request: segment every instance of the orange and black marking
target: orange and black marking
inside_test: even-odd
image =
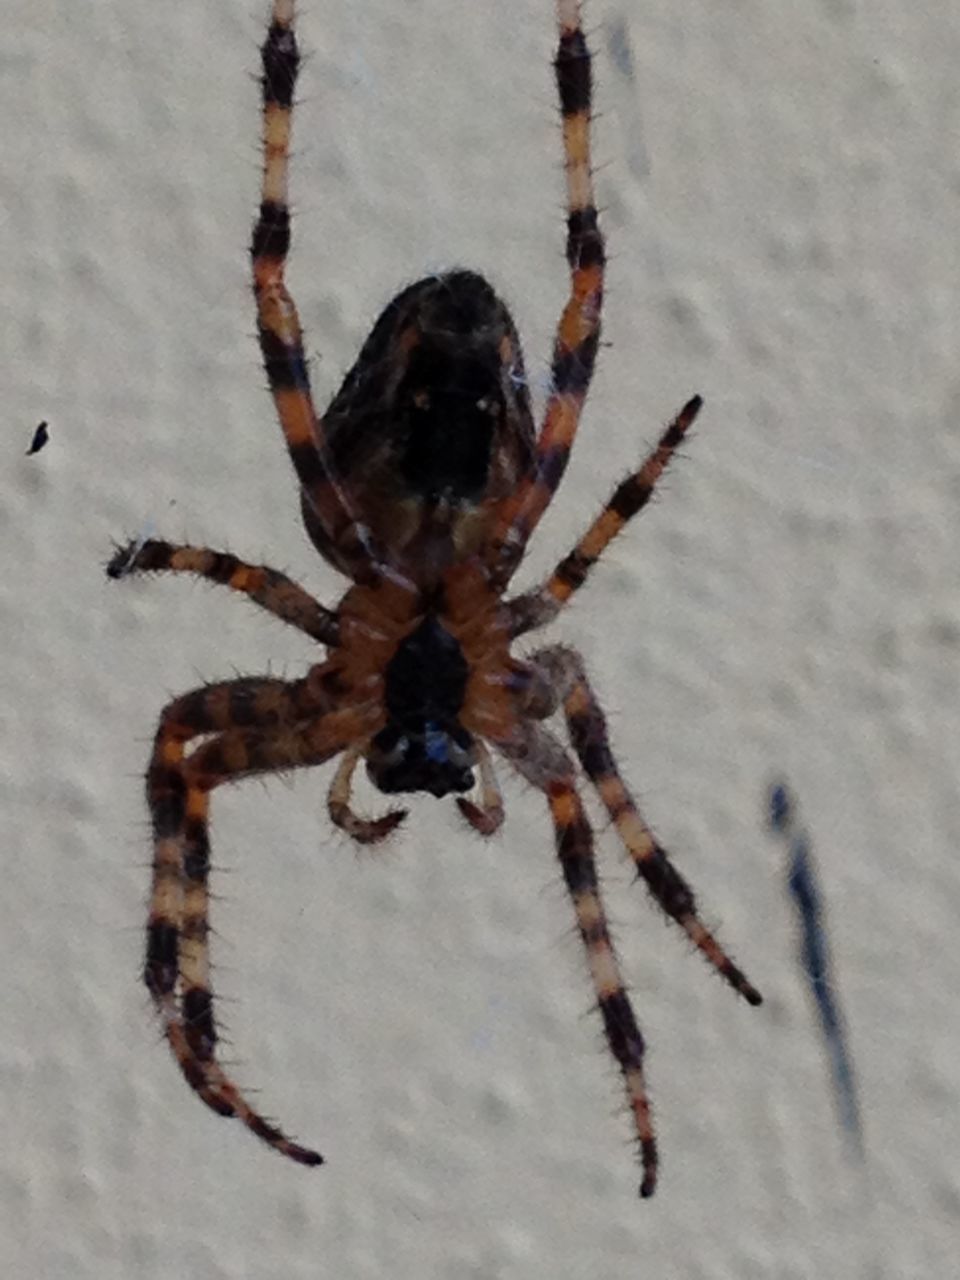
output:
[[[657,1153],[649,1102],[643,1076],[644,1042],[626,991],[619,963],[615,953],[599,889],[591,831],[573,782],[557,780],[549,784],[548,798],[556,832],[557,849],[566,885],[572,900],[610,1050],[622,1073],[639,1143],[643,1177],[640,1194],[645,1198],[653,1194],[656,1185]]]
[[[607,504],[570,553],[561,560],[548,580],[539,588],[516,598],[510,602],[513,637],[550,622],[582,585],[606,548],[632,518],[640,512],[652,496],[657,483],[702,407],[702,398],[697,396],[691,399],[664,431],[656,447],[639,468],[624,479],[611,496]]]
[[[699,919],[694,893],[641,817],[636,804],[619,771],[609,741],[606,718],[588,682],[579,654],[568,648],[561,646],[539,652],[537,663],[548,673],[554,688],[562,692],[563,708],[573,748],[588,779],[593,784],[642,880],[664,913],[676,921],[721,976],[752,1005],[761,1004],[761,997]]]
[[[252,1108],[215,1059],[217,1042],[210,982],[208,881],[210,865],[208,818],[210,791],[238,777],[319,763],[342,750],[353,734],[363,729],[362,713],[322,715],[327,704],[315,682],[241,679],[199,689],[172,702],[162,716],[147,777],[147,801],[151,812],[155,852],[144,973],[145,982],[162,1018],[167,1038],[187,1082],[218,1114],[239,1117],[250,1129],[282,1153],[304,1164],[320,1164],[319,1154],[290,1140]],[[185,746],[200,736],[207,742],[186,757]]]
[[[684,408],[663,434],[656,449],[637,472],[627,477],[615,490],[606,507],[577,545],[558,565],[547,586],[547,591],[559,605],[566,603],[572,593],[583,585],[590,570],[610,543],[649,500],[658,480],[700,409],[702,400],[695,396]]]
[[[260,209],[252,237],[251,254],[259,339],[264,365],[277,412],[303,496],[328,538],[339,547],[346,563],[360,564],[369,548],[368,530],[357,520],[342,489],[336,483],[325,458],[326,440],[313,401],[298,312],[284,281],[291,237],[288,180],[293,101],[300,61],[294,29],[294,0],[274,0],[271,22],[262,48],[263,168]]]
[[[230,553],[183,544],[174,544],[158,539],[130,542],[117,548],[106,567],[108,577],[118,579],[134,573],[166,572],[190,574],[226,586],[250,599],[275,617],[325,645],[335,645],[337,641],[336,615],[318,603],[301,587],[285,575],[266,566],[249,565]]]
[[[611,1054],[622,1076],[642,1167],[641,1195],[652,1195],[657,1181],[657,1149],[645,1079],[645,1046],[615,951],[600,888],[593,837],[577,787],[583,779],[596,790],[652,898],[750,1004],[760,996],[700,920],[692,890],[644,822],[617,766],[603,713],[575,651],[551,645],[520,659],[510,651],[515,638],[550,623],[581,588],[606,547],[643,508],[701,406],[691,399],[639,469],[620,484],[599,516],[543,583],[522,595],[505,598],[507,584],[563,476],[594,369],[600,330],[606,256],[590,177],[591,62],[576,0],[557,0],[558,47],[555,62],[566,164],[569,295],[554,338],[551,387],[539,432],[534,424],[519,336],[506,304],[483,276],[461,268],[426,277],[402,289],[383,310],[322,419],[315,411],[297,311],[284,279],[291,238],[288,179],[292,110],[299,66],[292,0],[275,0],[262,54],[263,178],[251,252],[260,346],[274,403],[298,482],[304,528],[320,555],[352,583],[332,610],[282,573],[206,547],[142,538],[117,548],[106,570],[115,580],[152,573],[185,574],[227,587],[327,650],[298,680],[246,677],[201,687],[171,701],[161,716],[145,781],[154,845],[144,978],[181,1073],[208,1108],[237,1118],[271,1148],[304,1165],[320,1164],[318,1152],[294,1142],[252,1107],[220,1063],[209,947],[212,792],[230,782],[338,761],[326,802],[332,823],[360,844],[378,844],[399,827],[408,811],[398,807],[372,818],[354,810],[353,781],[360,764],[381,793],[453,797],[465,822],[483,838],[501,829],[505,812],[491,752],[495,751],[544,797]],[[561,714],[570,751],[544,722]]]
[[[568,209],[567,230],[567,259],[570,272],[570,294],[557,330],[551,366],[551,391],[537,442],[536,465],[518,489],[501,504],[487,559],[497,584],[505,585],[523,554],[524,548],[563,479],[594,370],[600,337],[606,255],[593,189],[590,146],[592,99],[592,58],[580,22],[580,4],[572,0],[558,0],[559,44],[554,64],[562,117]]]

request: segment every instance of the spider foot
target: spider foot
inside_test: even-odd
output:
[[[756,1007],[763,1003],[763,998],[760,992],[753,986],[739,967],[735,965],[713,935],[700,921],[696,915],[676,918],[690,939],[726,982],[752,1006]]]
[[[142,545],[142,540],[131,540],[123,544],[115,542],[113,554],[105,566],[105,572],[107,577],[113,580],[118,580],[128,575],[133,569],[137,555]]]
[[[114,580],[121,579],[136,571],[160,570],[169,567],[170,554],[174,549],[170,544],[152,537],[152,522],[148,521],[138,536],[123,543],[114,542],[114,552],[105,567],[107,577]]]
[[[245,1121],[252,1132],[281,1154],[307,1167],[315,1167],[325,1163],[323,1158],[318,1152],[290,1140],[275,1126],[258,1116],[254,1116],[252,1120]]]
[[[646,1199],[652,1197],[656,1188],[658,1169],[658,1157],[655,1139],[641,1140],[641,1162],[643,1170],[643,1175],[639,1190],[639,1198]]]
[[[219,1115],[238,1118],[249,1130],[279,1153],[305,1166],[317,1166],[324,1163],[323,1157],[316,1151],[295,1142],[251,1107],[237,1087],[232,1083],[214,1058],[198,1056],[190,1042],[189,1031],[180,1022],[168,1022],[166,1029],[168,1041],[186,1080],[206,1105]]]

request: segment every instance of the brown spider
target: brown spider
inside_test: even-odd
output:
[[[540,587],[506,600],[505,592],[534,530],[562,480],[594,366],[600,330],[605,254],[593,194],[590,159],[591,63],[577,0],[557,0],[559,40],[555,63],[566,165],[570,294],[554,340],[551,388],[539,432],[533,424],[518,335],[504,304],[481,276],[460,270],[422,279],[388,304],[323,419],[313,406],[297,311],[283,279],[291,235],[287,185],[293,94],[298,69],[293,0],[275,0],[262,56],[264,166],[260,209],[251,250],[260,343],[271,391],[297,477],[305,529],[319,553],[353,582],[335,610],[326,609],[282,574],[212,550],[151,539],[119,548],[107,568],[111,577],[158,571],[189,573],[227,585],[328,647],[329,656],[300,679],[242,678],[201,687],[172,701],[162,713],[146,778],[155,844],[144,977],[185,1080],[215,1112],[237,1117],[273,1148],[306,1165],[321,1164],[321,1155],[290,1140],[253,1109],[217,1061],[208,947],[209,800],[213,789],[232,780],[341,760],[328,794],[331,820],[360,843],[384,839],[406,816],[398,808],[371,820],[351,808],[351,778],[360,760],[382,792],[465,793],[479,771],[479,799],[456,798],[465,819],[484,836],[499,828],[504,814],[487,744],[494,746],[548,800],[562,872],[571,896],[610,1050],[620,1066],[640,1148],[643,1197],[655,1191],[657,1154],[643,1072],[644,1043],[623,984],[598,887],[591,832],[579,794],[574,761],[541,722],[561,709],[575,754],[654,899],[734,988],[755,1005],[761,997],[697,917],[693,893],[644,822],[611,754],[605,719],[575,651],[554,645],[519,661],[509,652],[514,639],[555,619],[609,543],[642,507],[701,406],[697,396],[682,409],[638,471],[624,479],[587,532]]]

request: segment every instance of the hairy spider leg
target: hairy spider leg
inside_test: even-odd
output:
[[[188,573],[225,586],[247,597],[275,617],[329,647],[338,645],[337,615],[319,603],[303,588],[283,574],[266,566],[251,565],[226,552],[150,538],[144,542],[134,541],[117,548],[106,568],[107,577],[118,579],[134,574],[158,572]]]
[[[252,236],[251,255],[260,347],[275,406],[302,492],[326,532],[360,578],[387,567],[383,551],[375,547],[369,530],[359,519],[347,495],[331,469],[323,427],[314,407],[297,308],[285,284],[285,268],[291,240],[288,189],[289,154],[294,93],[300,58],[294,31],[294,0],[273,0],[271,20],[262,50],[263,146],[263,173],[260,210]]]
[[[327,710],[309,680],[241,679],[207,686],[177,698],[163,711],[147,776],[147,792],[155,843],[144,979],[164,1024],[165,1034],[187,1082],[215,1113],[236,1117],[273,1148],[303,1164],[320,1164],[319,1154],[292,1141],[253,1109],[217,1061],[208,940],[210,846],[208,831],[209,794],[215,787],[240,777],[321,763],[339,752],[365,726],[358,711]],[[215,735],[185,758],[185,746],[199,735]]]
[[[698,396],[691,399],[663,432],[657,445],[639,468],[620,483],[597,518],[571,551],[558,564],[549,578],[539,586],[507,602],[511,620],[511,633],[514,638],[550,623],[588,577],[590,571],[610,543],[631,519],[646,506],[660,477],[694,421],[702,405],[702,399]]]
[[[761,996],[698,917],[694,893],[644,821],[620,773],[610,747],[606,718],[589,684],[579,653],[559,644],[532,654],[528,661],[547,675],[562,702],[571,741],[582,768],[595,788],[638,872],[663,912],[677,922],[704,957],[736,991],[755,1007],[763,1001]]]
[[[551,366],[551,389],[537,441],[535,465],[515,491],[500,503],[486,560],[494,582],[502,588],[516,569],[528,541],[559,486],[567,465],[594,368],[600,335],[605,263],[605,251],[593,190],[590,151],[590,131],[592,91],[591,56],[581,25],[580,0],[557,0],[559,42],[555,62],[556,79],[562,115],[568,209],[566,254],[570,271],[570,293],[556,333]]]
[[[543,726],[525,722],[509,738],[495,743],[525,779],[546,795],[553,821],[557,851],[564,879],[572,901],[610,1051],[620,1067],[639,1145],[643,1175],[639,1194],[645,1199],[655,1192],[658,1158],[649,1100],[644,1079],[645,1044],[627,994],[602,901],[595,860],[592,833],[576,787],[573,764],[561,746]]]

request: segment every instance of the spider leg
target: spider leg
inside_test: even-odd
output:
[[[477,761],[480,772],[480,800],[479,804],[463,797],[457,797],[456,802],[462,814],[474,829],[483,836],[490,836],[500,828],[504,820],[504,810],[502,796],[490,754],[483,741],[477,741]]]
[[[300,1163],[318,1164],[322,1158],[310,1149],[294,1144],[250,1106],[217,1061],[208,943],[209,797],[211,789],[230,779],[322,762],[348,745],[357,727],[357,712],[326,711],[308,680],[241,679],[198,689],[171,702],[162,715],[147,776],[147,796],[152,818],[155,844],[144,979],[162,1019],[169,1044],[188,1083],[208,1106],[221,1115],[236,1116],[272,1147]],[[185,745],[197,736],[215,734],[185,759]]]
[[[314,407],[297,308],[283,278],[290,244],[290,213],[288,195],[289,151],[294,93],[300,58],[294,31],[294,0],[273,0],[271,20],[262,50],[263,148],[263,174],[259,215],[253,231],[251,254],[260,346],[272,396],[303,495],[326,532],[348,562],[356,568],[358,577],[383,563],[383,553],[374,549],[369,529],[360,522],[328,464],[323,427]]]
[[[161,572],[190,573],[213,582],[222,584],[246,596],[281,621],[295,627],[326,646],[338,645],[337,615],[321,605],[303,588],[281,573],[266,566],[253,566],[228,553],[201,547],[173,544],[162,540],[150,539],[118,546],[106,568],[107,577],[119,579],[135,573]]]
[[[658,1157],[643,1069],[645,1045],[628,996],[613,945],[598,882],[591,830],[576,788],[573,765],[565,751],[543,726],[524,722],[509,740],[495,743],[523,777],[546,795],[554,824],[557,849],[565,882],[572,900],[604,1026],[607,1043],[621,1070],[639,1144],[643,1175],[639,1194],[646,1199],[655,1192]]]
[[[590,571],[608,545],[632,518],[646,506],[658,481],[697,415],[702,404],[700,397],[694,397],[684,407],[663,433],[656,447],[647,457],[640,468],[621,482],[599,515],[569,554],[560,561],[549,578],[539,586],[507,602],[511,623],[511,635],[515,637],[543,626],[553,620],[575,592],[583,585]]]
[[[354,813],[350,801],[353,775],[359,762],[363,757],[363,746],[355,744],[347,749],[338,767],[328,793],[328,812],[333,823],[360,844],[376,844],[389,836],[404,820],[408,811],[404,809],[394,809],[375,819],[363,818]]]
[[[588,682],[580,656],[571,649],[557,645],[534,653],[528,661],[550,677],[563,703],[563,708],[573,747],[586,774],[597,791],[638,871],[660,908],[678,924],[715,969],[750,1005],[760,1005],[762,997],[698,917],[694,893],[676,868],[643,819],[622,778],[610,748],[605,716]]]
[[[599,343],[606,253],[594,198],[590,153],[590,133],[592,88],[591,57],[581,25],[579,0],[557,0],[559,39],[555,68],[562,116],[568,208],[567,257],[570,270],[570,294],[556,332],[551,367],[551,389],[537,442],[535,464],[513,493],[500,503],[487,562],[495,582],[502,588],[515,570],[528,540],[560,484],[565,471],[592,375]]]

